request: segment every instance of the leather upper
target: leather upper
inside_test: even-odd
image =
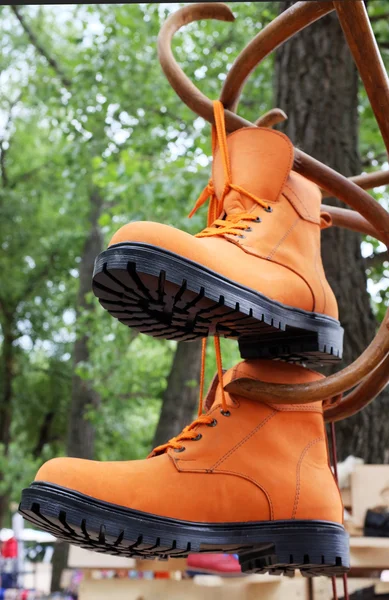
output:
[[[156,515],[197,522],[239,522],[290,519],[314,519],[342,522],[342,501],[328,462],[327,445],[321,404],[297,405],[273,405],[226,394],[230,416],[221,415],[221,386],[212,387],[207,399],[209,414],[217,420],[216,426],[198,425],[198,431],[202,437],[197,441],[184,441],[185,451],[176,453],[172,448],[160,455],[144,460],[105,463],[71,458],[60,458],[47,462],[38,472],[36,480],[53,483],[104,501]],[[318,379],[323,376],[295,365],[256,360],[243,362],[224,375],[224,386],[232,379],[244,376],[277,383],[302,383]]]
[[[234,190],[229,190],[224,199],[224,211],[226,215],[249,213],[259,218],[258,222],[248,221],[247,231],[241,231],[242,235],[229,235],[197,238],[169,226],[148,222],[135,222],[122,227],[113,237],[109,245],[124,242],[142,242],[168,250],[200,264],[231,280],[284,304],[338,318],[337,302],[325,276],[320,254],[320,213],[321,193],[317,186],[292,170],[293,158],[293,147],[289,139],[279,132],[263,128],[243,128],[229,135],[227,139],[232,181],[252,194],[263,199],[273,210],[269,212],[248,197]],[[212,177],[217,197],[222,197],[224,178],[220,155],[217,148],[214,159]]]

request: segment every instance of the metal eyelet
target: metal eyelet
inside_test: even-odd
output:
[[[220,411],[220,412],[223,416],[228,417],[231,415],[230,411],[226,410],[228,411],[224,411],[222,408]]]
[[[202,437],[203,437],[201,433],[200,433],[194,438],[192,438],[192,441],[198,441],[202,439]]]
[[[258,223],[262,222],[262,220],[258,215],[255,220],[256,223]]]
[[[187,449],[183,446],[179,448],[175,448],[174,451],[178,453],[180,453],[186,450]]]
[[[238,235],[237,237],[241,239],[245,239],[245,236],[243,235]]]
[[[269,213],[273,212],[273,209],[269,204],[264,210]]]
[[[247,227],[245,230],[245,232],[252,232],[252,228],[251,227]]]
[[[217,420],[215,419],[213,419],[212,422],[211,421],[208,425],[208,427],[215,427],[217,424]]]

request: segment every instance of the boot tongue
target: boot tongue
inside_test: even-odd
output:
[[[294,152],[293,146],[288,137],[281,133],[267,128],[252,127],[240,129],[227,137],[227,143],[231,175],[231,183],[239,186],[261,199],[272,202],[277,202],[293,165]],[[231,189],[226,195],[224,201],[224,209],[227,215],[250,211],[256,204],[252,199]],[[213,168],[213,182],[217,197],[221,198],[226,181],[221,153],[218,146],[214,157]]]
[[[267,383],[286,384],[301,384],[319,380],[324,376],[299,365],[275,361],[259,359],[242,361],[235,366],[224,373],[223,380],[223,385],[225,386],[232,381],[242,378],[248,378]],[[208,411],[214,405],[221,404],[221,388],[216,375],[213,380],[205,400],[205,410]],[[226,393],[227,403],[232,405],[233,403],[228,393]]]

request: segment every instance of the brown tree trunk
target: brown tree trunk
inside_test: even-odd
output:
[[[187,425],[192,421],[199,394],[199,382],[201,359],[201,340],[193,342],[179,342],[177,346],[170,373],[169,372],[167,387],[163,395],[163,401],[160,416],[153,443],[153,447],[163,444],[176,435]]]
[[[73,349],[74,371],[72,381],[72,391],[71,406],[68,429],[67,454],[73,457],[92,459],[94,455],[95,430],[93,425],[87,417],[88,409],[99,407],[100,399],[89,381],[82,378],[77,374],[77,368],[80,364],[89,362],[89,351],[88,346],[89,336],[85,329],[85,323],[80,326],[81,331],[77,336]],[[91,192],[90,203],[90,226],[82,254],[79,269],[79,287],[77,305],[77,322],[81,318],[86,316],[92,305],[87,298],[91,291],[91,284],[94,262],[97,255],[101,252],[103,244],[101,232],[98,223],[102,208],[102,198],[96,189]]]
[[[7,454],[10,441],[10,434],[12,407],[12,398],[13,392],[12,388],[14,373],[14,352],[13,348],[14,336],[14,329],[12,317],[6,316],[2,324],[2,333],[3,337],[1,362],[2,366],[2,391],[0,403],[0,443],[5,454]]]
[[[5,456],[7,456],[11,439],[12,402],[13,398],[14,358],[14,322],[13,317],[3,309],[3,317],[1,327],[3,337],[1,363],[2,367],[1,380],[0,415],[0,447]],[[7,512],[8,502],[8,495],[4,492],[0,497],[0,530]],[[0,471],[0,483],[3,479],[3,475]]]
[[[77,319],[80,332],[77,336],[74,346],[73,353],[74,368],[72,380],[72,387],[71,406],[68,427],[67,452],[68,456],[87,459],[94,459],[95,430],[87,415],[90,408],[98,408],[100,401],[99,396],[93,388],[93,383],[83,379],[77,374],[77,367],[82,363],[88,363],[90,355],[88,346],[89,336],[85,329],[85,324],[79,325],[79,320],[87,315],[93,305],[86,299],[91,290],[91,284],[94,262],[97,255],[101,252],[103,245],[102,235],[98,223],[101,214],[103,201],[97,189],[91,193],[90,202],[89,231],[84,246],[79,267],[79,286],[77,304]],[[69,544],[57,541],[53,557],[53,572],[51,584],[51,592],[60,592],[60,583],[63,570],[67,567]]]
[[[63,570],[67,568],[69,551],[69,544],[65,542],[60,540],[56,540],[54,550],[52,561],[52,567],[51,590],[52,593],[58,592],[62,589],[60,587]]]
[[[358,75],[350,52],[335,14],[330,14],[304,30],[277,51],[275,75],[275,105],[283,109],[288,115],[288,121],[280,127],[292,140],[294,144],[346,176],[356,175],[362,171],[358,149]],[[322,253],[326,274],[338,300],[340,319],[345,330],[344,360],[342,367],[357,358],[375,334],[376,322],[371,309],[369,296],[366,290],[365,266],[360,247],[361,235],[343,229],[332,228],[322,233]],[[372,463],[385,462],[389,442],[389,418],[384,407],[388,392],[384,392],[373,404],[360,414],[337,425],[339,459],[353,453]],[[280,2],[282,11],[294,3],[288,0]],[[341,206],[340,200],[328,199],[328,203]]]

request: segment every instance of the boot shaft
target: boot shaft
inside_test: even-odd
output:
[[[230,415],[225,417],[221,411],[221,388],[214,383],[207,397],[208,414],[214,418],[217,423],[214,428],[198,428],[203,440],[198,444],[185,444],[185,452],[176,454],[172,451],[171,456],[179,473],[190,473],[229,474],[250,482],[256,489],[256,493],[245,498],[247,514],[255,516],[256,506],[249,507],[251,502],[259,503],[259,496],[268,503],[269,520],[296,519],[319,519],[342,522],[343,509],[339,491],[329,464],[328,449],[321,402],[304,405],[278,405],[264,403],[226,394]],[[320,374],[295,365],[258,360],[241,362],[224,375],[224,385],[237,378],[247,377],[273,383],[305,383],[323,378]]]
[[[244,128],[227,137],[228,154],[230,165],[231,181],[253,195],[266,201],[271,209],[267,212],[249,197],[232,189],[225,194],[223,206],[226,216],[242,213],[249,213],[257,216],[259,222],[252,222],[247,232],[242,232],[242,236],[225,236],[247,253],[278,264],[295,273],[307,284],[311,291],[313,303],[312,311],[338,317],[337,302],[325,276],[321,258],[321,245],[320,241],[321,221],[320,211],[321,193],[316,185],[292,170],[293,160],[293,147],[289,139],[281,133],[263,128]],[[225,187],[225,173],[221,152],[217,149],[214,157],[213,178],[216,195],[221,198]]]

